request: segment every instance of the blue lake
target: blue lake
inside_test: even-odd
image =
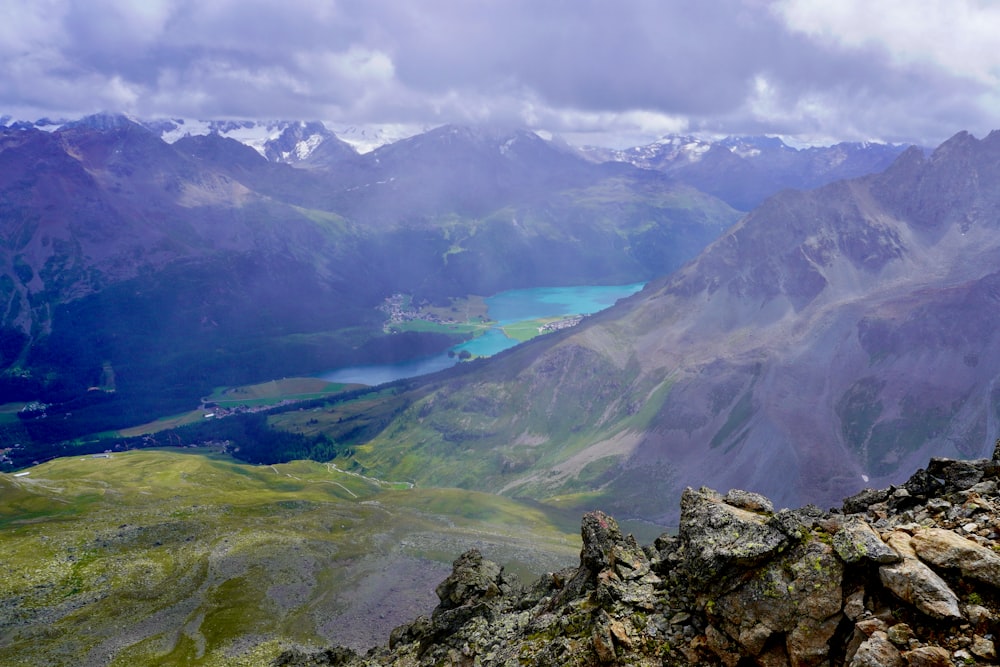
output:
[[[476,356],[489,356],[519,344],[516,340],[507,337],[499,327],[523,321],[542,318],[592,314],[611,306],[619,299],[632,295],[643,287],[644,282],[626,285],[610,286],[545,287],[504,291],[485,299],[490,319],[498,324],[478,337],[455,346],[451,350],[455,355],[465,350]],[[321,378],[331,382],[355,383],[373,385],[440,371],[458,363],[458,357],[442,354],[391,364],[346,367],[322,374]]]

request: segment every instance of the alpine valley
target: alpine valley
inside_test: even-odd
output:
[[[433,620],[399,627],[391,643],[406,647],[400,664],[488,664],[486,622],[535,647],[523,615],[560,610],[562,626],[541,629],[570,643],[550,664],[569,664],[577,638],[603,663],[646,646],[629,586],[648,588],[650,605],[672,572],[698,571],[700,589],[669,588],[698,602],[662,629],[712,664],[764,664],[758,656],[802,651],[790,620],[787,644],[754,640],[742,613],[714,610],[703,591],[751,589],[752,568],[781,561],[767,576],[807,569],[814,551],[845,576],[843,593],[876,568],[910,560],[901,542],[921,542],[920,520],[994,544],[1000,527],[962,525],[976,492],[992,503],[1000,422],[1000,131],[978,139],[963,131],[935,149],[866,143],[794,149],[771,137],[671,138],[633,149],[580,148],[518,128],[446,126],[404,136],[367,127],[335,133],[322,123],[156,120],[103,113],[72,122],[4,123],[0,129],[0,456],[9,472],[0,475],[0,661],[60,664],[358,664],[354,653],[314,655],[302,648],[337,644],[365,650],[433,602],[433,588],[461,552]],[[407,360],[442,352],[475,332],[430,324],[394,333],[383,307],[390,299],[444,312],[507,289],[642,283],[647,286],[610,308],[486,358],[377,387],[330,386],[316,377],[339,366]],[[757,561],[733,546],[732,579],[719,583],[698,557],[702,532],[717,542],[731,521],[766,532],[776,545]],[[525,597],[490,560],[531,577],[553,571],[582,545],[576,530],[585,512],[582,565]],[[863,548],[830,551],[861,518],[895,551],[871,568]],[[970,619],[972,605],[1000,614],[997,601],[940,564],[963,605],[948,620]],[[836,612],[816,619],[831,640],[814,655],[852,656],[860,647],[832,649],[849,602],[836,589]],[[894,591],[866,583],[857,615],[881,613]],[[811,507],[785,514],[771,507],[833,506],[866,487],[902,484],[856,496],[847,518]],[[924,628],[907,609],[922,648],[943,646],[938,626]],[[649,540],[681,527],[644,551],[618,527]],[[254,409],[223,415],[226,401],[240,396]],[[176,415],[201,408],[186,426]],[[933,457],[982,459],[968,465]]]
[[[23,446],[8,456],[16,463],[42,460],[60,451],[48,445],[109,433],[195,408],[217,387],[310,374],[347,365],[399,361],[442,351],[471,333],[442,327],[387,335],[379,305],[394,293],[446,309],[457,299],[515,288],[641,283],[669,273],[691,259],[739,218],[735,196],[722,201],[685,182],[682,169],[722,150],[753,173],[755,184],[767,172],[773,191],[790,184],[788,161],[823,162],[827,179],[867,172],[903,147],[864,144],[798,151],[785,147],[775,153],[743,150],[754,139],[708,144],[672,139],[686,147],[672,161],[682,178],[619,161],[595,162],[593,154],[524,130],[445,126],[360,153],[319,122],[141,121],[122,115],[101,114],[70,122],[9,123],[0,129],[0,222],[4,245],[0,281],[0,404],[34,401],[48,418],[4,421],[4,441]],[[387,136],[361,129],[347,135],[365,148]]]
[[[3,242],[0,402],[37,400],[61,418],[31,423],[6,435],[12,443],[50,443],[134,425],[193,408],[215,387],[314,373],[344,365],[406,359],[443,350],[462,339],[446,331],[413,331],[391,336],[382,332],[386,316],[376,308],[390,295],[403,292],[418,300],[446,307],[452,299],[523,287],[643,282],[682,265],[737,219],[739,212],[719,200],[662,175],[623,164],[594,164],[527,131],[446,126],[360,155],[319,125],[287,123],[275,138],[246,145],[219,132],[254,129],[238,124],[217,124],[217,132],[177,137],[173,123],[141,124],[125,116],[104,114],[44,129],[17,123],[0,130],[0,218]]]
[[[866,485],[892,483],[906,477],[930,455],[972,457],[988,452],[997,436],[998,310],[1000,251],[1000,132],[980,140],[961,132],[929,154],[911,147],[883,173],[833,183],[812,191],[785,191],[766,200],[686,266],[574,328],[529,342],[495,358],[422,383],[395,398],[395,416],[380,434],[357,447],[352,460],[368,469],[429,484],[467,486],[577,509],[605,508],[620,516],[676,525],[676,501],[685,486],[740,487],[766,494],[781,505],[830,504]]]

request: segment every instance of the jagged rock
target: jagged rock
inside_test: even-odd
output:
[[[290,649],[285,651],[271,664],[275,667],[338,667],[350,665],[359,658],[353,650],[341,647],[333,647],[314,653],[306,653],[298,649]]]
[[[750,511],[760,513],[772,513],[774,509],[773,505],[769,499],[760,494],[748,491],[736,489],[732,489],[724,496],[723,500],[729,505]]]
[[[519,597],[521,592],[515,582],[505,574],[501,566],[484,558],[477,549],[470,549],[453,562],[453,572],[435,589],[441,603],[432,612],[429,628],[419,622],[401,630],[397,635],[398,640],[419,640],[419,654],[425,654],[439,644],[437,653],[446,652],[454,648],[451,639],[465,626],[473,622],[488,623],[498,619],[500,609],[505,603],[505,598]]]
[[[864,513],[872,505],[886,501],[889,497],[891,492],[889,489],[873,489],[867,488],[860,491],[856,494],[844,500],[842,507],[842,511],[846,514]]]
[[[860,588],[847,596],[844,601],[843,612],[846,617],[853,622],[858,621],[865,612],[864,602],[865,592],[864,588]]]
[[[909,642],[915,635],[911,627],[905,623],[898,623],[888,628],[886,634],[891,642],[898,647],[907,647]]]
[[[614,642],[611,629],[611,619],[604,610],[600,610],[599,614],[594,623],[591,638],[594,651],[598,658],[603,663],[611,663],[617,661],[617,653],[614,646]]]
[[[937,646],[929,646],[925,647],[919,647],[910,651],[905,652],[901,655],[909,667],[951,667],[953,664],[951,660],[951,654],[946,650]]]
[[[797,541],[802,539],[804,532],[811,528],[814,522],[806,514],[786,509],[783,509],[769,518],[768,525],[775,528],[781,532],[792,541]]]
[[[982,636],[976,635],[969,650],[976,656],[985,660],[994,660],[997,656],[994,643],[993,641]]]
[[[963,618],[958,605],[958,598],[939,575],[918,559],[911,545],[911,536],[901,531],[894,531],[886,541],[902,558],[901,562],[879,566],[880,579],[885,587],[900,599],[915,606],[918,610],[936,619],[959,620]]]
[[[612,565],[613,559],[612,553],[614,546],[622,542],[623,538],[617,523],[613,518],[600,511],[586,513],[583,518],[581,524],[582,547],[580,559],[581,565],[594,575]]]
[[[440,602],[439,609],[446,610],[497,597],[500,593],[500,589],[502,568],[497,564],[484,558],[476,548],[462,554],[453,564],[453,572],[435,589]]]
[[[942,482],[931,475],[925,469],[921,468],[915,472],[902,488],[906,489],[912,496],[919,498],[928,498],[940,491],[943,486]]]
[[[933,528],[918,531],[913,537],[911,543],[918,557],[931,565],[939,568],[960,570],[963,576],[983,582],[995,587],[1000,587],[1000,555],[948,530]]]
[[[632,535],[622,535],[616,520],[600,511],[586,514],[583,518],[581,526],[582,547],[581,552],[581,566],[554,600],[555,606],[592,589],[595,601],[602,606],[608,606],[618,603],[628,604],[640,609],[651,610],[655,601],[654,586],[661,582],[660,577],[653,572],[649,558]]]
[[[771,636],[784,635],[786,652],[794,665],[818,665],[828,658],[828,641],[833,635],[841,618],[843,565],[835,556],[831,547],[818,541],[812,541],[808,544],[800,545],[758,569],[739,587],[718,597],[708,611],[710,620],[717,619],[716,625],[740,646],[745,655],[758,656]]]
[[[388,647],[373,649],[364,657],[336,650],[311,654],[287,650],[276,664],[291,667],[430,667],[437,664],[476,667],[545,667],[570,664],[675,667],[710,665],[779,667],[878,666],[940,667],[975,662],[996,662],[994,606],[998,592],[976,582],[999,582],[1000,555],[994,554],[1000,523],[1000,499],[992,476],[1000,471],[1000,461],[957,462],[939,459],[900,488],[862,493],[844,505],[857,513],[826,513],[814,508],[774,511],[753,494],[733,491],[723,496],[708,489],[684,492],[679,536],[664,535],[644,549],[609,516],[595,511],[582,518],[580,564],[543,576],[529,588],[522,588],[474,549],[457,558],[451,575],[437,588],[441,602],[431,615],[394,629]],[[973,522],[977,533],[964,538],[955,531]],[[961,606],[954,590],[961,591],[968,604]]]
[[[389,639],[389,645],[390,649],[402,644],[420,641],[432,633],[433,627],[431,619],[426,616],[420,615],[413,622],[396,627],[391,631]]]
[[[931,458],[927,471],[930,475],[939,478],[943,478],[948,486],[958,490],[962,490],[970,488],[982,480],[984,472],[982,466],[976,461],[957,460],[945,458]]]
[[[688,488],[682,493],[680,526],[679,533],[685,552],[683,565],[691,586],[694,590],[715,589],[725,582],[725,573],[734,568],[746,568],[762,563],[785,549],[790,539],[782,532],[768,523],[768,517],[726,504],[718,493],[704,488],[697,491]]]
[[[842,525],[840,530],[833,536],[833,546],[839,556],[845,563],[850,564],[856,563],[864,559],[874,563],[883,564],[897,562],[902,559],[895,551],[885,544],[876,532],[862,519],[858,517],[851,517]]]
[[[885,632],[877,631],[861,644],[850,663],[850,667],[905,667],[905,662],[897,648],[892,644]]]

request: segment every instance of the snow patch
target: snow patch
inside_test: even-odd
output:
[[[187,136],[202,136],[214,133],[224,137],[233,139],[253,148],[263,156],[267,142],[278,138],[287,126],[293,124],[288,122],[274,121],[261,122],[253,121],[210,121],[191,119],[177,119],[172,123],[173,127],[161,132],[160,136],[163,141],[171,144]]]
[[[303,160],[309,157],[312,153],[325,139],[321,134],[313,134],[306,139],[297,143],[295,150],[295,155],[299,160]]]
[[[761,154],[761,150],[756,148],[745,146],[731,146],[730,151],[740,157],[745,158],[753,158],[758,156]]]
[[[328,123],[327,126],[343,141],[349,144],[360,154],[369,153],[380,147],[426,132],[429,128],[421,126],[406,124],[371,124],[349,125],[332,125]]]
[[[161,139],[168,144],[172,144],[186,136],[203,136],[211,133],[211,129],[208,122],[195,120],[180,119],[173,122],[173,129],[167,130],[161,133]]]

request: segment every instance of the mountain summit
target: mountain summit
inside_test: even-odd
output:
[[[959,664],[996,664],[997,589],[999,585],[997,457],[973,461],[934,459],[900,487],[864,491],[828,512],[814,506],[778,510],[762,495],[736,490],[723,494],[704,487],[683,491],[679,534],[665,534],[643,548],[608,515],[597,510],[582,517],[579,564],[548,574],[526,586],[473,548],[455,559],[452,572],[435,590],[440,602],[433,612],[394,629],[387,644],[360,656],[343,647],[310,652],[290,648],[271,663],[272,667],[381,667],[411,665],[618,665],[664,667],[758,665],[762,666],[943,667]]]

